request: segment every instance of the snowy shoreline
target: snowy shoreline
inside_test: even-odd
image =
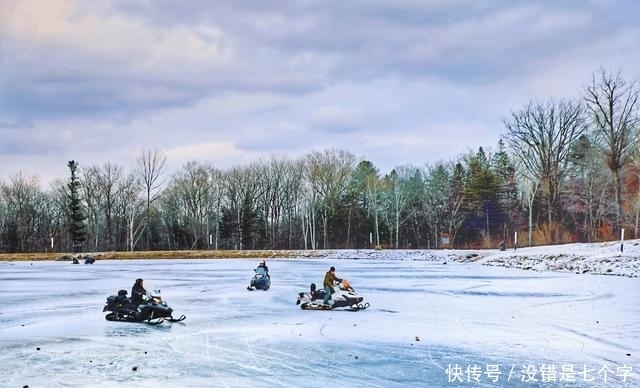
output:
[[[338,250],[316,251],[310,256],[331,259],[407,260],[445,262],[478,263],[484,265],[538,271],[568,272],[584,274],[606,275],[636,277],[640,276],[640,240],[629,240],[624,243],[621,250],[621,242],[585,243],[578,243],[548,246],[518,248],[501,251],[497,249],[491,250],[373,250]]]

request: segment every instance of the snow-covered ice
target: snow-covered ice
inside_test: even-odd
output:
[[[623,276],[596,275],[579,270],[549,271],[547,267],[535,267],[536,271],[495,266],[494,258],[515,252],[496,252],[464,261],[469,253],[450,251],[423,251],[421,255],[395,251],[370,252],[354,251],[317,258],[267,259],[273,283],[267,292],[245,290],[259,260],[235,259],[209,260],[98,260],[94,265],[73,265],[68,262],[0,262],[0,387],[134,387],[158,385],[188,387],[317,387],[321,386],[382,387],[640,387],[640,289],[633,257],[619,261],[628,264]],[[137,277],[143,277],[147,288],[158,287],[177,315],[186,314],[186,321],[155,326],[106,321],[102,310],[107,296],[131,287]],[[310,282],[320,284],[325,271],[334,264],[338,277],[346,278],[372,307],[359,312],[302,310],[295,304],[297,293],[308,290]],[[595,254],[596,249],[574,247],[573,255]]]

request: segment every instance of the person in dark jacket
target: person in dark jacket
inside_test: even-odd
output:
[[[132,303],[136,306],[140,305],[143,302],[147,292],[143,285],[143,279],[139,278],[137,278],[132,288],[131,295],[131,299]]]
[[[328,272],[326,272],[323,282],[324,292],[324,298],[323,303],[328,306],[328,301],[334,291],[333,286],[335,282],[339,282],[343,281],[335,276],[335,267],[332,266]]]

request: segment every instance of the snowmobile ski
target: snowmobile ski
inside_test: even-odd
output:
[[[186,319],[186,316],[184,315],[182,315],[178,318],[173,318],[172,316],[165,318],[163,318],[169,322],[180,322]]]
[[[323,310],[328,311],[334,309],[333,305],[326,305],[322,303],[317,303],[313,302],[311,303],[307,303],[300,306],[304,310]],[[364,310],[370,307],[370,304],[367,302],[363,304],[361,303],[352,305],[344,308],[344,311],[357,311]]]
[[[330,305],[321,303],[315,303],[311,302],[313,303],[306,303],[301,305],[302,310],[331,310],[334,308]]]
[[[365,302],[364,304],[361,303],[355,304],[349,307],[349,310],[352,311],[357,311],[364,310],[370,307],[370,303],[369,302]]]
[[[105,319],[109,321],[126,322],[141,323],[145,323],[149,325],[156,325],[160,324],[164,322],[164,318],[152,318],[144,320],[137,320],[127,315],[123,315],[116,312],[113,312],[106,315]]]

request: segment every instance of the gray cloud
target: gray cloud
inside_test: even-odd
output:
[[[362,113],[357,109],[334,105],[329,105],[317,108],[311,112],[311,121],[313,125],[328,132],[349,132],[354,131],[361,127]]]
[[[555,97],[575,98],[593,71],[601,65],[621,71],[629,80],[640,76],[640,55],[633,49],[640,36],[637,18],[640,6],[633,0],[541,2],[455,0],[419,1],[247,1],[123,1],[25,0],[0,8],[0,159],[0,179],[33,162],[41,172],[46,164],[65,164],[64,159],[82,157],[85,164],[121,161],[128,164],[144,147],[166,149],[176,166],[193,155],[215,159],[218,164],[264,156],[274,151],[301,154],[317,148],[345,148],[391,169],[396,164],[420,164],[464,152],[469,147],[494,145],[502,130],[500,119],[532,99]]]

